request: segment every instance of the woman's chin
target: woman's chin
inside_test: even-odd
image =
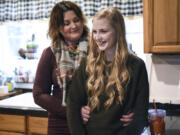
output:
[[[77,35],[73,35],[75,36],[71,36],[70,39],[71,41],[75,42],[79,40],[81,36]]]

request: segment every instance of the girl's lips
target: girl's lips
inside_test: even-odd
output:
[[[102,46],[105,44],[105,41],[101,41],[103,42],[97,42],[97,45]]]

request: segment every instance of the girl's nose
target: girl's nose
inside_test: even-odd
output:
[[[97,32],[95,37],[97,41],[101,41],[102,39],[102,38],[99,32]]]

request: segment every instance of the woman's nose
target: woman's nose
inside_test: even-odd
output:
[[[76,27],[76,23],[72,22],[71,25],[72,28],[75,28]]]

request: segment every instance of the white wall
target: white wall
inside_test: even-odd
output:
[[[145,62],[147,66],[148,73],[150,86],[150,100],[152,103],[153,99],[157,102],[168,103],[180,104],[180,55],[152,55],[144,54],[143,49],[143,20],[142,15],[141,17],[125,18],[127,37],[128,43],[132,43],[132,49],[136,52],[137,56],[141,57]],[[14,70],[14,66],[18,67],[20,65],[24,65],[28,68],[35,68],[37,64],[37,61],[25,61],[23,60],[19,61],[15,60],[15,56],[12,56],[11,49],[9,45],[9,41],[7,37],[7,28],[9,25],[8,26],[4,25],[0,25],[0,70],[5,70],[10,71]],[[51,44],[50,43],[44,40],[46,38],[46,34],[45,29],[42,28],[36,28],[37,32],[39,30],[43,33],[38,37],[36,38],[40,39],[43,38],[39,44],[39,49],[42,50],[42,48],[46,47]],[[90,22],[89,20],[88,25],[91,29],[92,26]],[[47,27],[46,24],[40,25],[46,27]],[[39,23],[35,23],[37,27]],[[28,34],[29,32],[25,33]]]
[[[146,61],[149,78],[150,90],[150,100],[152,103],[154,99],[156,101],[154,102],[169,103],[176,104],[180,104],[180,55],[147,55],[146,58],[147,59]]]

